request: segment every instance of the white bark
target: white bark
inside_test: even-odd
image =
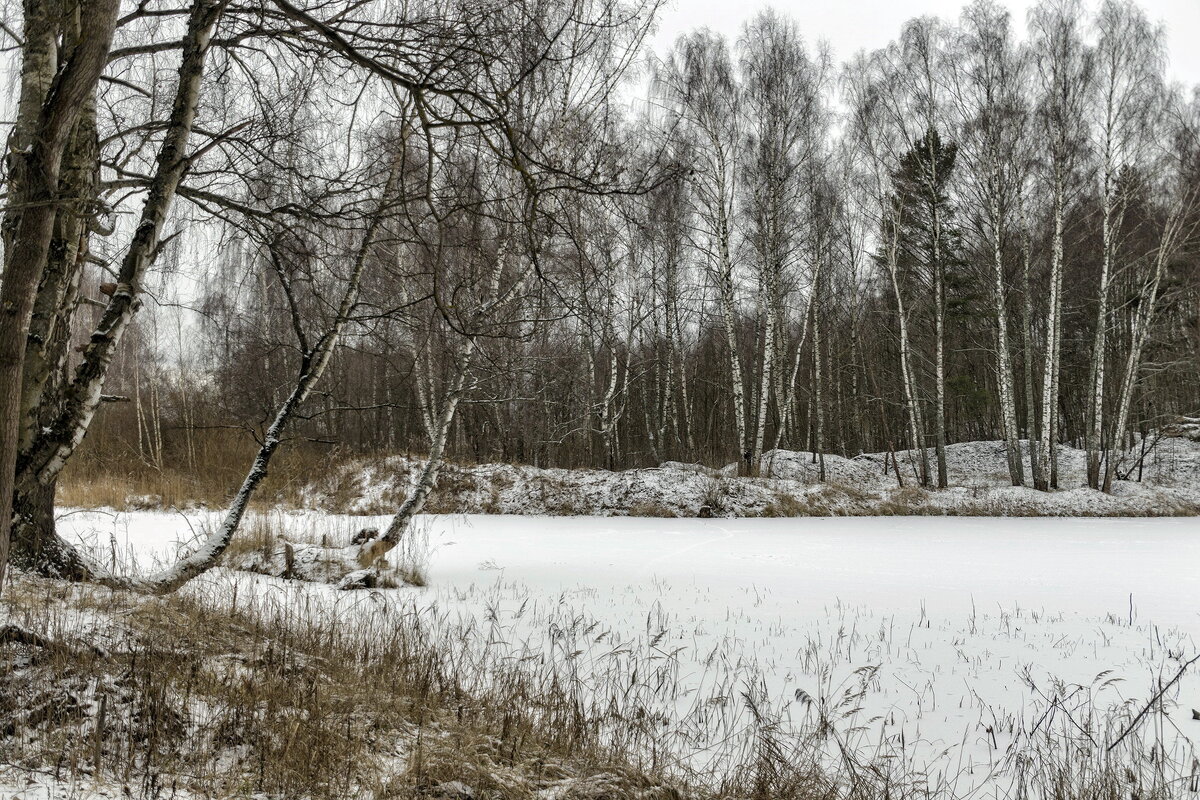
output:
[[[1035,488],[1045,491],[1052,487],[1054,468],[1058,447],[1056,426],[1060,367],[1060,341],[1064,245],[1065,185],[1061,166],[1055,165],[1053,209],[1054,223],[1051,246],[1050,280],[1046,326],[1046,342],[1042,386],[1040,440],[1035,454],[1039,461],[1038,478],[1042,483]]]
[[[484,299],[472,315],[459,346],[449,383],[443,396],[437,425],[426,461],[412,488],[380,537],[364,544],[360,551],[360,561],[373,561],[396,546],[407,529],[413,517],[421,511],[436,485],[438,476],[444,462],[444,452],[459,404],[467,389],[466,380],[482,327],[519,299],[533,272],[532,267],[526,267],[522,275],[503,292],[499,291],[507,254],[507,248],[502,246],[497,256]]]
[[[360,287],[368,257],[375,244],[399,177],[399,160],[392,165],[377,209],[366,229],[336,313],[329,327],[303,357],[295,386],[278,409],[251,466],[220,525],[213,530],[198,549],[169,567],[151,575],[130,577],[113,574],[95,565],[90,566],[90,581],[106,586],[150,594],[168,594],[215,566],[239,527],[251,499],[266,475],[271,458],[281,442],[282,433],[300,406],[327,369],[331,357],[358,301]]]
[[[768,410],[776,359],[776,321],[781,313],[777,287],[778,277],[774,274],[767,274],[765,326],[763,348],[763,354],[754,442],[751,461],[756,472],[759,468],[764,445]]]
[[[1002,226],[997,194],[998,190],[994,186],[990,196],[990,211],[992,215],[993,271],[993,306],[996,322],[997,364],[997,382],[999,389],[1003,431],[1011,481],[1014,486],[1024,485],[1022,459],[1017,422],[1013,371],[1008,339],[1007,306],[1002,243]]]

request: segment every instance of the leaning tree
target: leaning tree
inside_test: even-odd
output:
[[[69,0],[65,3],[26,2],[20,50],[21,92],[9,147],[0,358],[0,547],[23,566],[56,575],[151,591],[169,591],[215,563],[237,526],[287,427],[322,374],[339,339],[358,312],[360,284],[397,217],[410,216],[436,181],[436,167],[467,140],[515,185],[530,229],[556,191],[604,192],[631,183],[618,169],[579,168],[606,138],[582,135],[588,114],[607,114],[608,99],[637,51],[657,4],[593,0],[423,2],[397,9],[385,2],[346,4],[342,9],[277,0],[244,8],[218,0],[195,0],[184,7],[143,1],[121,15],[118,0]],[[294,294],[296,379],[261,437],[261,446],[225,517],[197,551],[159,575],[124,580],[99,569],[53,532],[55,483],[103,404],[108,369],[142,302],[149,272],[170,238],[194,236],[197,217],[244,231],[248,241],[270,244],[263,232],[308,225],[338,227],[346,245],[333,261],[315,267],[339,278],[316,319],[301,319],[314,309]],[[422,151],[426,174],[413,181],[378,154]],[[267,177],[282,185],[321,184],[303,194],[263,192]],[[533,99],[556,106],[558,128],[542,127],[548,109],[533,113]],[[84,282],[99,272],[99,297],[86,296]],[[90,332],[77,348],[70,332],[81,327]],[[288,269],[274,273],[289,294]],[[138,222],[111,224],[133,210]],[[305,143],[305,126],[320,132]]]

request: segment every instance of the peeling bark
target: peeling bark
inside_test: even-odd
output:
[[[26,344],[39,282],[46,267],[58,212],[58,183],[64,154],[83,108],[93,96],[110,48],[119,5],[118,0],[94,0],[81,9],[81,19],[85,24],[65,64],[56,72],[52,36],[48,36],[50,8],[31,0],[26,7],[28,37],[23,50],[22,92],[19,104],[19,119],[9,156],[9,213],[5,219],[6,235],[5,269],[0,287],[0,586],[8,559],[22,412],[21,406]]]

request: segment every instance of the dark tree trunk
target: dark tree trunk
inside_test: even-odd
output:
[[[21,569],[45,575],[79,581],[86,577],[88,569],[80,554],[56,533],[54,513],[54,506],[57,484],[56,480],[47,485],[35,482],[18,489],[13,498],[13,523],[11,539],[10,564]]]

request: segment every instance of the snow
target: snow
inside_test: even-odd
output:
[[[1195,519],[1004,519],[953,517],[700,519],[427,515],[417,520],[418,535],[429,540],[428,588],[378,591],[391,602],[410,603],[450,625],[491,632],[476,645],[520,658],[535,654],[581,680],[599,700],[615,691],[614,676],[649,667],[668,677],[665,691],[643,677],[634,692],[627,681],[620,702],[633,702],[661,724],[660,741],[692,769],[720,769],[751,745],[743,695],[758,690],[772,714],[797,729],[825,714],[846,746],[866,760],[886,761],[957,795],[1002,796],[1013,780],[1014,755],[1036,745],[1032,730],[1093,719],[1095,735],[1107,740],[1196,652],[1200,628],[1200,540]],[[138,511],[120,514],[73,513],[62,517],[63,530],[101,552],[122,553],[144,564],[164,561],[217,517]],[[201,591],[270,591],[275,601],[323,604],[337,614],[373,613],[354,593],[222,569],[200,579]],[[1177,764],[1191,764],[1200,733],[1190,709],[1200,708],[1200,677],[1188,674],[1165,695],[1168,724],[1151,730]],[[276,512],[270,521],[294,540],[345,542],[362,526],[382,526],[385,518]]]
[[[546,469],[510,464],[445,465],[431,501],[433,510],[496,514],[698,517],[703,509],[718,517],[901,513],[1021,516],[1072,516],[1196,514],[1200,507],[1200,443],[1183,438],[1163,438],[1147,449],[1141,468],[1142,481],[1116,479],[1112,495],[1086,489],[1084,452],[1067,446],[1060,449],[1060,491],[1048,493],[1011,485],[1003,442],[965,442],[947,446],[948,490],[917,489],[915,452],[896,452],[904,485],[900,486],[887,453],[862,454],[853,458],[824,454],[826,482],[822,483],[815,453],[772,449],[763,455],[760,477],[736,477],[736,464],[718,468],[668,461],[657,467],[619,471]],[[398,508],[422,462],[410,457],[357,460],[323,477],[306,491],[308,507],[338,513],[379,514]],[[1119,459],[1119,473],[1136,479],[1140,446]],[[1025,474],[1030,479],[1028,444],[1023,443]],[[934,451],[928,454],[934,470]]]
[[[130,796],[119,787],[96,785],[82,777],[67,776],[63,774],[57,775],[8,766],[0,767],[0,800],[98,800],[102,798],[119,798]]]
[[[140,788],[93,780],[84,775],[72,775],[69,769],[61,768],[55,771],[26,769],[10,765],[0,766],[0,800],[122,800],[138,796]],[[173,786],[168,796],[177,800],[199,800],[199,796]]]

